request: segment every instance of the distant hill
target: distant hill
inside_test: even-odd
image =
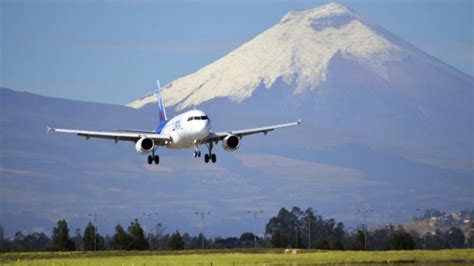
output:
[[[424,235],[428,233],[434,234],[433,233],[438,230],[445,232],[453,227],[458,228],[462,230],[467,240],[472,229],[474,231],[474,210],[470,211],[464,211],[448,213],[442,213],[435,215],[431,217],[426,217],[409,222],[404,224],[403,226],[406,231],[415,231],[420,235]]]

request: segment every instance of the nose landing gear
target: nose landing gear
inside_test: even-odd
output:
[[[194,143],[195,150],[193,154],[193,155],[196,159],[196,157],[201,157],[201,153],[199,149],[199,141],[195,139],[193,143]]]

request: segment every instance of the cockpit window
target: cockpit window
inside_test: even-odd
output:
[[[207,116],[196,116],[194,117],[190,117],[186,120],[188,121],[197,120],[209,120]]]

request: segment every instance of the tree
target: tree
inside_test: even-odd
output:
[[[38,251],[45,250],[51,243],[51,241],[45,233],[41,232],[42,233],[35,232],[34,233],[27,235],[24,239],[23,247],[24,245],[26,251]]]
[[[150,247],[148,247],[148,242],[146,241],[144,231],[138,221],[138,219],[136,219],[128,226],[128,231],[131,237],[131,242],[130,249],[133,250],[146,250]]]
[[[299,245],[301,246],[301,238],[300,234],[302,229],[303,219],[303,213],[299,207],[293,207],[291,212],[283,208],[280,209],[276,217],[272,217],[269,221],[266,226],[266,234],[270,236],[277,232],[283,236],[284,235],[287,240],[287,244],[291,244],[295,247]]]
[[[447,242],[446,244],[447,248],[464,248],[465,244],[465,238],[463,233],[461,229],[453,227],[452,227],[444,234]]]
[[[85,229],[83,239],[84,250],[90,251],[99,250],[103,250],[105,249],[104,242],[104,238],[97,233],[97,227],[93,226],[91,222],[89,222]]]
[[[4,238],[4,232],[3,227],[0,223],[0,252],[4,252],[5,251]]]
[[[168,241],[168,245],[169,249],[174,250],[183,250],[184,248],[184,242],[178,230],[176,232],[172,234]]]
[[[331,249],[336,250],[344,250],[344,246],[342,240],[338,239],[334,239],[336,240],[331,241],[330,245]]]
[[[220,238],[219,237],[215,239],[214,244],[214,248],[221,249],[227,249],[238,248],[240,247],[240,243],[239,238],[236,237]]]
[[[365,236],[364,231],[360,230],[358,230],[355,236],[355,240],[352,248],[355,250],[364,250],[365,248]]]
[[[297,248],[304,248],[303,239],[300,233],[301,232],[295,232],[296,235],[294,247]]]
[[[285,242],[290,242],[292,238],[289,237],[293,234],[292,225],[295,218],[292,213],[285,209],[286,208],[281,208],[278,213],[277,216],[271,218],[267,224],[266,225],[266,234],[269,235],[274,235],[272,234],[277,233],[279,234],[283,237],[284,236],[286,240]]]
[[[85,249],[83,247],[83,237],[79,228],[78,228],[74,231],[76,232],[74,237],[73,237],[70,239],[74,242],[75,248],[76,251]]]
[[[121,250],[130,250],[131,248],[132,239],[130,235],[126,232],[120,224],[117,224],[115,228],[115,233],[114,233],[112,241],[111,246],[112,249]]]
[[[279,248],[283,248],[287,247],[287,240],[285,235],[284,235],[279,232],[273,232],[271,236],[271,243],[272,247]]]
[[[319,238],[314,244],[314,247],[317,249],[326,250],[330,249],[329,241],[328,240],[323,238]]]
[[[467,243],[467,247],[472,248],[474,248],[474,223],[471,223],[470,229],[469,231],[469,235]]]
[[[394,249],[399,250],[413,250],[415,247],[415,243],[411,235],[402,229],[400,229],[392,233],[391,240],[391,242]]]
[[[242,233],[239,240],[240,242],[240,246],[243,248],[247,248],[254,247],[254,234],[250,232],[244,232],[246,233]]]
[[[266,235],[272,239],[272,246],[276,247],[277,246],[283,247],[282,239],[285,238],[285,246],[290,245],[297,248],[301,248],[310,243],[307,242],[316,243],[320,238],[328,241],[330,248],[342,249],[345,238],[344,226],[342,223],[338,223],[333,219],[323,220],[322,216],[313,214],[315,213],[312,208],[308,208],[304,211],[297,207],[293,207],[290,212],[282,207],[276,216],[270,219],[266,226]]]
[[[374,231],[370,233],[370,237],[369,241],[373,250],[389,250],[393,248],[391,238],[394,231],[394,226],[390,224],[380,228],[375,229]]]
[[[58,251],[70,251],[74,250],[74,243],[69,237],[69,229],[66,221],[64,220],[60,220],[57,222],[57,226],[53,229],[53,244],[52,249]]]

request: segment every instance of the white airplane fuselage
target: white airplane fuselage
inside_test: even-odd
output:
[[[206,114],[202,111],[198,110],[192,110],[181,114],[175,117],[168,121],[162,129],[160,134],[165,134],[171,136],[172,141],[166,145],[167,148],[174,149],[178,149],[191,148],[195,146],[199,141],[206,138],[209,134],[211,130],[211,123],[209,119]]]

